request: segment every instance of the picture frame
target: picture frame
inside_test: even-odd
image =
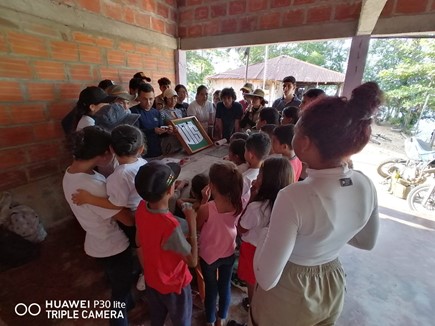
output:
[[[213,145],[213,142],[195,116],[188,117],[170,120],[171,125],[178,131],[175,134],[177,138],[188,155],[191,155],[207,148]]]

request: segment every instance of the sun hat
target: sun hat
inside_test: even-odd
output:
[[[258,97],[264,100],[267,103],[269,103],[265,100],[264,99],[265,95],[264,91],[261,89],[256,89],[255,91],[251,93],[245,94],[243,95],[250,97]]]
[[[159,201],[162,196],[176,180],[180,174],[181,168],[179,164],[170,162],[170,163],[165,164],[159,161],[152,161],[140,167],[140,168],[135,177],[135,187],[139,195],[145,200],[151,202]]]
[[[163,97],[168,98],[175,97],[173,96],[178,96],[177,92],[174,90],[170,88],[169,88],[165,90],[163,94]]]
[[[243,87],[239,90],[244,91],[245,91],[249,93],[252,93],[254,89],[254,87],[252,83],[245,83]]]
[[[96,112],[93,116],[96,125],[100,126],[109,131],[113,130],[117,126],[123,124],[134,125],[139,118],[140,114],[129,113],[120,105],[116,103],[114,103],[105,106]]]
[[[99,87],[95,86],[90,86],[83,89],[80,93],[79,98],[79,102],[84,105],[87,106],[94,104],[94,105],[102,103],[109,103],[115,100],[116,97],[108,95],[104,90]]]
[[[130,94],[120,85],[113,85],[109,87],[106,90],[109,95],[114,96],[117,98],[120,98],[124,100],[131,101],[135,99],[135,96]]]

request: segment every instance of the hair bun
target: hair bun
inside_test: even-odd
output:
[[[373,82],[366,82],[353,90],[349,103],[353,110],[352,115],[359,120],[369,120],[383,100],[383,93],[380,89],[377,83]]]

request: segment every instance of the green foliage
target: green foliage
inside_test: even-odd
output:
[[[209,51],[187,51],[186,57],[187,63],[187,80],[188,82],[187,87],[191,94],[195,93],[198,86],[207,82],[205,78],[206,76],[211,75],[215,72],[211,57],[213,54]]]

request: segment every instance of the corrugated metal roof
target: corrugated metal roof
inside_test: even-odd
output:
[[[343,83],[345,78],[344,74],[334,71],[309,63],[284,55],[283,55],[267,60],[266,80],[281,80],[287,76],[294,76],[297,82],[306,83]],[[207,77],[207,79],[245,79],[245,66]],[[248,71],[248,80],[263,80],[264,62],[252,65],[250,65]]]

